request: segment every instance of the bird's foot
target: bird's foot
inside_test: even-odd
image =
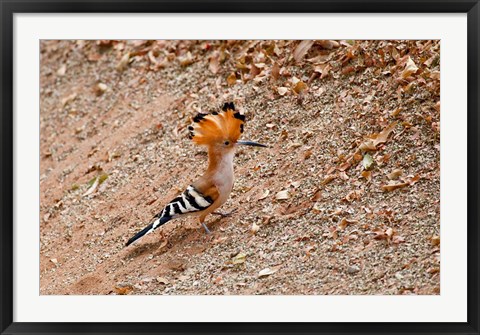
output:
[[[211,234],[211,233],[206,224],[205,223],[201,223],[205,230],[207,234]]]
[[[212,212],[212,214],[219,215],[224,218],[225,217],[229,217],[238,210],[237,209],[236,207],[235,209],[231,210],[231,211],[226,213],[218,212]]]
[[[161,240],[168,241],[168,240],[165,235],[165,231],[164,233],[163,229],[159,229],[160,231],[159,233]]]

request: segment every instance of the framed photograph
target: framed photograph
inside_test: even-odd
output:
[[[479,104],[479,1],[358,1],[258,2],[232,1],[72,2],[2,1],[1,74],[2,177],[1,226],[1,334],[234,333],[431,333],[478,334],[478,274]]]

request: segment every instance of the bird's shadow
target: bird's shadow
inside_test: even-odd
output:
[[[123,258],[125,260],[136,258],[146,254],[154,254],[154,256],[159,256],[171,249],[175,246],[180,244],[189,238],[193,240],[205,239],[205,237],[212,240],[215,235],[215,231],[211,235],[207,235],[204,231],[202,226],[197,229],[189,229],[181,226],[172,229],[172,231],[166,237],[155,242],[139,244],[133,247]],[[208,222],[208,226],[212,227],[218,224],[224,218],[220,216]]]
[[[167,251],[170,247],[168,246],[168,242],[167,240],[167,245],[162,248],[160,247],[166,242],[164,238],[160,240],[155,242],[149,243],[145,243],[134,246],[127,253],[123,258],[125,260],[133,259],[146,254],[151,254],[152,252],[160,249],[160,253],[156,253],[159,255],[162,254]]]

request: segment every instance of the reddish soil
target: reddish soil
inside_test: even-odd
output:
[[[122,294],[190,294],[440,294],[440,226],[439,41],[318,41],[314,43],[289,41],[45,41],[41,42],[41,203],[40,292],[45,295]],[[238,150],[235,160],[236,179],[233,192],[221,211],[237,210],[229,217],[211,216],[207,222],[213,234],[207,235],[194,218],[172,221],[127,248],[124,243],[206,168],[206,152],[189,141],[187,127],[196,113],[217,110],[225,101],[232,101],[247,118],[243,138],[269,144],[269,149],[246,148]]]

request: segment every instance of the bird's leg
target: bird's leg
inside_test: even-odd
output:
[[[202,222],[202,226],[203,226],[207,234],[211,234],[210,230],[208,228],[205,223]]]
[[[162,240],[167,240],[165,236],[164,230],[162,229],[158,229],[160,230],[159,234],[160,232],[160,236]]]
[[[201,225],[202,225],[205,230],[207,234],[211,234],[210,230],[208,228],[204,222],[205,217],[201,217],[200,220]]]
[[[232,215],[233,213],[237,211],[237,208],[236,208],[232,210],[231,211],[226,213],[217,212],[215,211],[211,213],[213,214],[219,215],[223,217],[228,217]]]

